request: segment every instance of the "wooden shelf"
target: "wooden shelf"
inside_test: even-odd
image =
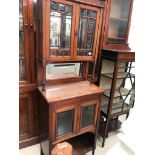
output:
[[[108,41],[109,39],[114,40],[122,40],[126,39],[122,37],[110,36],[108,37]]]
[[[122,21],[127,22],[129,20],[124,18],[111,17],[109,18],[111,19],[119,22]]]
[[[129,92],[131,93],[128,92],[131,91],[125,88],[121,87],[120,89],[118,88],[116,89],[114,94],[114,98],[122,96],[126,96],[128,93],[131,95],[133,92],[134,91]],[[109,89],[105,91],[104,95],[110,98],[110,89]]]
[[[121,111],[124,115],[125,112],[129,111],[132,106],[126,103],[125,102],[123,107],[123,103],[121,100],[120,102],[114,103],[112,106],[112,108],[111,115],[115,115],[119,114],[120,115]],[[106,115],[107,115],[108,105],[104,105],[101,107],[101,111]]]
[[[96,138],[93,136],[96,136],[92,133],[86,133],[68,140],[66,141],[71,144],[73,148],[73,155],[81,155],[93,150],[94,148],[93,149],[94,144],[91,142],[95,141],[92,139]]]
[[[119,72],[117,78],[118,79],[130,78],[130,75],[132,79],[135,75],[133,73],[123,72]],[[101,75],[102,75],[109,78],[113,79],[113,73],[102,73],[101,71]]]

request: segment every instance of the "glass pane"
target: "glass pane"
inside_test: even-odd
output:
[[[25,81],[26,79],[26,73],[25,62],[25,58],[24,43],[24,38],[23,25],[23,21],[22,6],[22,0],[19,0],[19,80],[21,81]]]
[[[51,5],[50,22],[50,48],[52,49],[56,49],[51,52],[52,57],[53,56],[68,56],[70,55],[70,51],[71,33],[71,29],[72,11],[72,6],[67,5],[58,3],[51,1]]]
[[[95,111],[95,105],[96,107],[95,103],[94,105],[87,106],[82,108],[82,115],[81,128],[88,127],[86,126],[94,125],[94,121]]]
[[[70,111],[60,112],[62,113],[57,113],[57,136],[63,135],[66,134],[73,132],[73,128],[74,116],[74,110],[68,110]]]
[[[110,17],[108,33],[108,42],[111,43],[124,43],[125,41],[127,31],[128,21],[129,14],[130,8],[130,0],[112,0],[111,7]]]
[[[83,9],[80,9],[80,19],[79,23],[78,40],[78,48],[77,52],[78,56],[92,56],[93,50],[94,39],[96,24],[96,20],[97,12],[95,11]]]

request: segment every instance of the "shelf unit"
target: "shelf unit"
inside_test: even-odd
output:
[[[114,130],[118,129],[117,126],[118,121],[118,117],[121,115],[126,114],[126,119],[129,115],[130,109],[133,108],[134,104],[134,100],[135,92],[134,93],[135,87],[135,76],[132,72],[131,74],[131,69],[134,68],[133,63],[135,60],[135,52],[111,50],[105,49],[104,49],[101,51],[100,82],[100,87],[102,87],[106,88],[105,91],[102,95],[101,106],[101,118],[105,118],[104,122],[101,126],[100,124],[99,132],[103,138],[103,141],[102,146],[104,146],[105,138],[106,138],[108,134],[108,130],[111,120],[116,119],[117,119]],[[110,68],[106,69],[106,65]],[[127,87],[126,85],[126,80],[128,83]],[[107,85],[108,81],[110,83]],[[101,127],[102,129],[102,134],[101,131]]]

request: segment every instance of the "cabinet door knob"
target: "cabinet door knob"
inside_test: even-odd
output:
[[[25,27],[29,26],[27,25],[29,24],[25,24]]]

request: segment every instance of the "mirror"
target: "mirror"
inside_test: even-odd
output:
[[[82,63],[56,63],[52,64],[48,64],[46,67],[46,80],[54,80],[59,79],[74,78],[81,76],[81,71]]]

